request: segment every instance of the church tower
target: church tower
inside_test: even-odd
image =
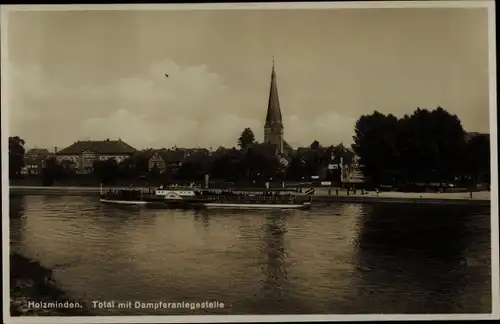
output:
[[[280,106],[277,86],[276,75],[274,65],[274,58],[272,68],[270,90],[267,111],[266,120],[264,128],[264,143],[269,144],[273,144],[278,147],[279,153],[284,154],[284,140],[283,129],[284,131]]]

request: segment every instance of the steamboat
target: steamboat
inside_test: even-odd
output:
[[[265,190],[261,192],[248,192],[240,191],[236,192],[230,191],[217,192],[209,191],[200,192],[194,199],[187,199],[189,202],[189,206],[196,208],[217,209],[223,208],[228,209],[301,209],[310,208],[312,203],[313,192],[306,194],[298,194],[295,192],[290,192]]]
[[[144,205],[164,207],[182,207],[188,199],[186,198],[194,198],[196,195],[196,190],[191,187],[177,187],[165,188],[161,187],[157,189],[149,189],[145,191],[142,189],[135,189],[131,188],[110,190],[104,193],[103,193],[101,189],[100,200],[102,203],[127,205]]]
[[[111,190],[106,193],[101,193],[100,200],[103,203],[134,205],[145,205],[153,207],[193,209],[216,209],[220,208],[231,209],[301,209],[310,208],[314,192],[314,188],[302,193],[295,190],[282,191],[284,190],[274,191],[267,189],[259,191],[231,190],[209,190],[195,189],[190,187],[186,188],[165,188],[161,187],[158,189],[149,189],[146,193],[141,189],[129,189]]]

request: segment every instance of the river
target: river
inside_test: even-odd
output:
[[[54,277],[59,286],[71,296],[84,301],[92,308],[92,301],[185,301],[200,302],[209,300],[224,303],[224,308],[210,309],[142,309],[130,308],[92,309],[98,315],[252,314],[481,313],[491,313],[490,211],[488,207],[439,205],[382,204],[337,204],[321,205],[305,211],[179,211],[102,205],[94,197],[56,196],[12,196],[10,209],[11,249],[35,260],[54,271]]]

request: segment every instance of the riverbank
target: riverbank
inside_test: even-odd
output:
[[[473,205],[490,206],[491,202],[491,196],[489,191],[477,191],[472,193],[472,198],[470,193],[462,192],[426,193],[381,192],[380,193],[370,192],[363,194],[359,191],[355,194],[349,194],[344,190],[339,190],[337,195],[337,190],[330,190],[326,188],[315,188],[314,201],[327,202],[366,203],[401,203],[448,204],[456,204]],[[50,187],[34,186],[10,186],[10,195],[34,195],[85,196],[94,196],[98,195],[101,189],[100,187],[70,187],[54,186]],[[121,187],[103,187],[102,190],[107,191],[111,189],[118,189]],[[139,188],[148,191],[150,188]]]
[[[60,316],[64,315],[81,316],[89,316],[91,313],[82,302],[71,300],[56,284],[53,278],[52,271],[42,266],[38,261],[32,260],[15,252],[11,252],[10,257],[10,310],[11,316],[44,316]],[[53,305],[44,303],[52,303],[57,302],[59,307],[49,307]],[[34,302],[32,307],[30,302]]]
[[[324,188],[316,188],[314,200],[319,201],[330,202],[335,201],[342,202],[361,203],[365,202],[388,203],[412,203],[435,204],[449,204],[491,206],[491,191],[486,191],[465,192],[421,193],[395,192],[376,192],[370,191],[362,194],[357,190],[357,194],[347,193],[347,191],[341,191],[331,190]]]
[[[491,201],[483,199],[466,199],[468,198],[459,199],[435,197],[415,197],[409,194],[407,197],[401,196],[360,196],[362,195],[354,196],[355,195],[347,196],[335,196],[315,195],[313,201],[329,203],[333,202],[356,203],[388,203],[411,204],[435,204],[460,205],[491,206]]]

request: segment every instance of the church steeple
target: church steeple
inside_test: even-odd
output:
[[[273,56],[273,63],[272,68],[270,89],[268,103],[265,126],[264,127],[264,142],[269,144],[273,144],[277,146],[280,153],[284,153],[283,125],[280,105],[277,84],[274,60]]]
[[[267,110],[266,121],[265,125],[270,127],[271,126],[282,126],[282,117],[281,112],[278,92],[274,62],[274,56],[273,59],[273,63],[272,68],[270,90]]]

